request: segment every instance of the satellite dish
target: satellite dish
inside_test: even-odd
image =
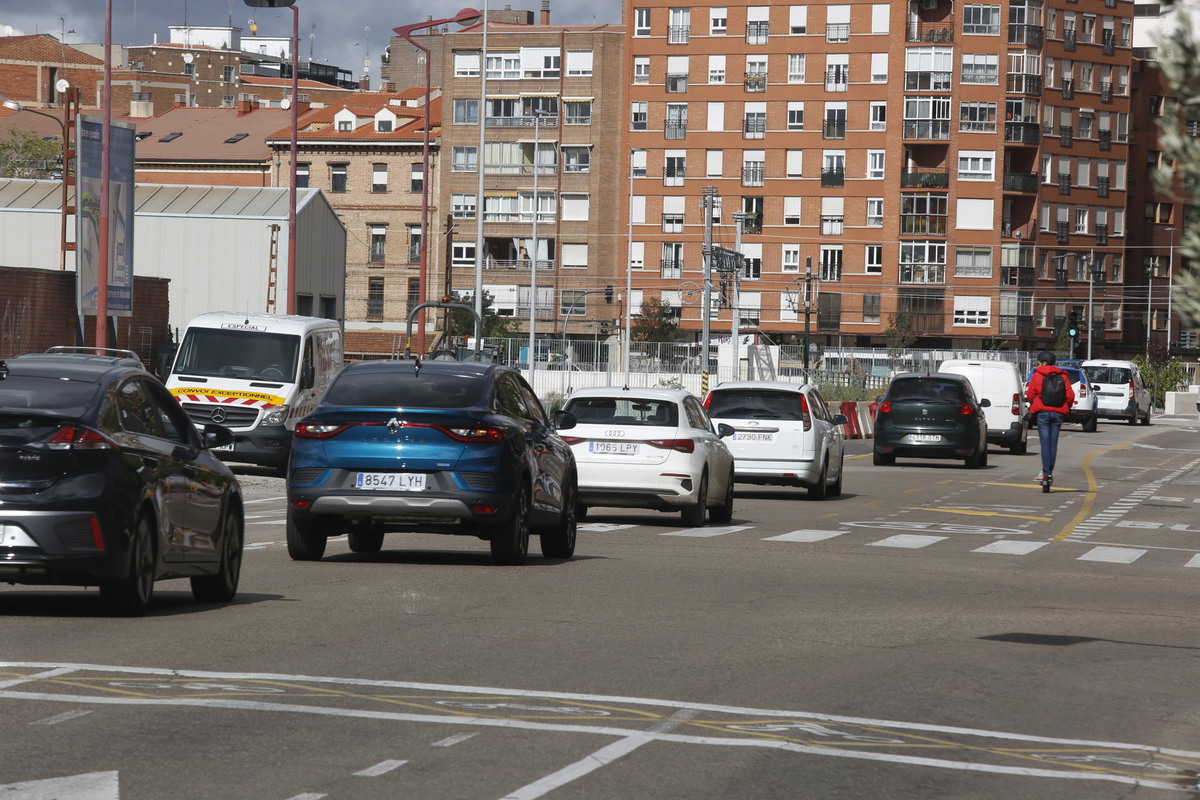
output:
[[[289,109],[291,106],[291,98],[286,97],[280,100],[280,107],[285,110]]]
[[[371,62],[369,58],[364,60],[364,68],[368,70],[369,70],[371,66]]]
[[[55,85],[56,91],[61,94],[67,91],[70,86],[69,82],[65,79],[60,78]]]
[[[185,63],[189,64],[193,62],[194,58],[193,54],[189,53],[183,53],[182,59]]]

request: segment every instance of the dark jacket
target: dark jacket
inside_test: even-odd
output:
[[[1043,364],[1034,371],[1028,385],[1026,392],[1026,398],[1029,405],[1029,413],[1033,415],[1042,410],[1055,411],[1065,414],[1069,413],[1074,401],[1075,397],[1070,376],[1063,370],[1056,366]],[[1062,373],[1066,397],[1064,405],[1057,407],[1049,407],[1042,403],[1041,395],[1044,376],[1055,373]]]

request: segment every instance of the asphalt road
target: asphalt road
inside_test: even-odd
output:
[[[525,567],[494,568],[485,542],[430,535],[390,535],[378,556],[358,556],[336,539],[320,563],[293,563],[285,552],[282,482],[250,467],[238,467],[248,498],[248,546],[240,594],[229,606],[194,604],[185,581],[159,583],[155,608],[145,619],[108,618],[95,591],[0,587],[0,797],[6,800],[331,799],[598,800],[612,798],[1143,798],[1196,794],[1200,767],[1200,616],[1195,599],[1200,573],[1200,421],[1158,418],[1148,427],[1102,422],[1096,434],[1065,427],[1053,493],[1043,494],[1032,478],[1040,469],[1035,436],[1023,457],[992,449],[988,468],[971,471],[954,462],[903,460],[893,467],[873,467],[868,442],[851,441],[843,497],[817,502],[787,489],[739,489],[732,524],[687,530],[676,515],[596,509],[581,528],[577,557],[564,563],[533,556]]]

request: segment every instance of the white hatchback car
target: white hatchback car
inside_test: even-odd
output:
[[[643,388],[595,387],[576,390],[562,409],[574,416],[577,424],[561,437],[573,449],[578,477],[577,516],[584,517],[590,505],[680,511],[684,524],[693,527],[704,526],[706,513],[714,523],[729,523],[733,512],[734,459],[722,438],[734,432],[727,426],[714,427],[696,396],[684,390]]]
[[[1096,390],[1097,398],[1097,415],[1103,418],[1122,419],[1132,424],[1150,425],[1151,416],[1151,397],[1139,368],[1133,361],[1096,359],[1084,361],[1081,366]]]
[[[714,422],[730,424],[734,432],[729,438],[729,446],[734,456],[736,481],[755,484],[805,486],[810,498],[820,500],[842,494],[845,415],[832,415],[817,389],[813,385],[781,382],[740,381],[724,383],[711,390],[703,403]]]

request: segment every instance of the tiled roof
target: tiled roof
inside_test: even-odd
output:
[[[370,142],[423,141],[424,108],[392,104],[388,101],[399,96],[395,93],[357,93],[341,103],[310,111],[300,120],[297,141],[323,141],[340,140],[348,142]],[[399,117],[392,132],[379,132],[374,129],[374,115],[385,107]],[[336,131],[334,117],[345,108],[353,111],[361,123],[351,131]],[[431,137],[436,137],[441,118],[441,103],[439,98],[433,98],[430,104]],[[266,138],[276,141],[290,138],[290,127],[283,127]]]
[[[239,81],[246,86],[264,86],[290,88],[292,83],[291,78],[276,78],[254,75],[239,75]],[[307,89],[316,89],[337,91],[340,87],[308,79],[300,78],[298,82],[298,88],[302,90]],[[342,90],[348,92],[353,90]]]
[[[57,39],[47,34],[34,34],[30,35],[0,37],[0,61],[25,61],[56,64],[69,64],[79,66],[103,66],[103,60],[89,55],[68,45],[64,45]]]
[[[270,159],[272,151],[266,144],[267,135],[290,122],[290,112],[282,109],[256,108],[250,112],[240,114],[236,108],[181,107],[171,109],[154,117],[138,120],[137,129],[139,140],[136,146],[137,162],[203,161],[265,162]]]

